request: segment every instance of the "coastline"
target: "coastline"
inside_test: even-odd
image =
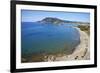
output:
[[[53,55],[47,56],[49,57],[45,56],[45,61],[62,61],[75,60],[89,60],[90,58],[90,47],[89,43],[90,45],[90,40],[89,36],[85,31],[81,31],[80,28],[76,27],[75,28],[79,31],[80,35],[80,43],[76,48],[73,53],[69,55],[63,54],[59,54],[55,56]]]
[[[27,60],[26,58],[22,58],[22,63],[31,62],[48,62],[52,61],[50,62],[55,61],[64,61],[77,60],[89,60],[90,58],[90,44],[89,46],[90,42],[90,39],[88,34],[84,31],[80,30],[80,28],[76,27],[75,28],[79,31],[80,37],[80,44],[76,47],[75,48],[75,49],[72,54],[68,55],[67,55],[63,53],[58,54],[46,55],[42,55],[32,56],[31,59]]]

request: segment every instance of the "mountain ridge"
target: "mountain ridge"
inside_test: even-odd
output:
[[[47,17],[39,21],[36,21],[40,23],[51,24],[65,24],[69,23],[74,24],[85,24],[89,25],[90,23],[89,22],[85,22],[75,21],[63,20],[58,18],[52,17]]]

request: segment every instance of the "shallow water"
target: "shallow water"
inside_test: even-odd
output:
[[[36,54],[46,54],[57,53],[61,53],[59,52],[63,53],[63,52],[67,54],[71,54],[72,52],[75,48],[80,42],[80,35],[77,29],[72,26],[67,26],[67,24],[61,25],[46,24],[42,24],[31,22],[22,22],[21,27],[21,40],[22,56],[30,56]]]

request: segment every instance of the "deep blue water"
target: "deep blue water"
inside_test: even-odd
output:
[[[65,52],[66,54],[70,54],[75,48],[79,43],[80,41],[80,35],[77,29],[72,26],[67,26],[67,24],[61,25],[46,24],[42,24],[31,22],[22,22],[21,27],[21,40],[22,56],[28,56],[36,54],[43,54],[47,53],[46,54],[50,53]]]

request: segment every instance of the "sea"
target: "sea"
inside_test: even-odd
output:
[[[21,51],[22,57],[26,57],[34,55],[49,54],[63,53],[67,54],[71,54],[75,49],[75,47],[79,45],[80,41],[80,36],[79,32],[75,27],[75,25],[67,24],[56,25],[54,24],[47,24],[35,22],[21,22]]]

